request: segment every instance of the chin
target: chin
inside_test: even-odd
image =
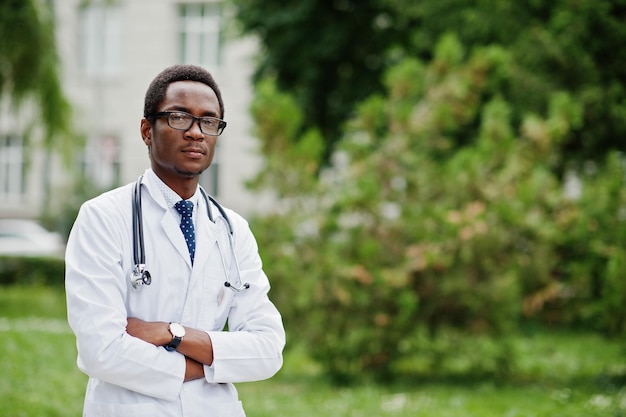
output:
[[[177,174],[190,178],[198,177],[199,176],[203,173],[205,169],[198,170],[196,171],[183,170],[176,168],[178,169],[175,169]]]

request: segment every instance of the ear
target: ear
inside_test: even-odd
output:
[[[141,121],[140,128],[141,135],[144,142],[148,147],[151,146],[152,127],[150,123],[147,119],[143,118]]]

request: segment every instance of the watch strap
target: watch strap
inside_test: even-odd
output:
[[[174,336],[170,342],[165,346],[165,349],[168,351],[175,351],[180,344],[182,340],[182,337]]]
[[[184,328],[180,324],[176,323],[170,323],[168,329],[173,337],[171,341],[165,346],[166,351],[175,351],[180,344],[185,333]]]

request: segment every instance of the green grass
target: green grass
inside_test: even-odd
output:
[[[624,357],[621,343],[611,343],[595,335],[541,333],[531,338],[520,338],[516,344],[523,354],[519,370],[509,382],[501,383],[479,377],[447,377],[409,378],[386,385],[367,383],[354,387],[337,388],[329,385],[315,372],[298,370],[298,364],[306,361],[293,351],[287,356],[284,371],[272,380],[238,385],[239,390],[250,417],[290,416],[303,417],[312,415],[354,417],[396,416],[403,417],[587,417],[626,416],[626,387],[622,389],[621,378],[624,373]]]
[[[50,416],[81,416],[86,377],[76,368],[76,351],[74,338],[65,319],[64,295],[61,289],[53,289],[45,287],[0,287],[0,336],[3,341],[0,347],[0,376],[0,403],[2,407],[0,415],[13,417]]]
[[[267,381],[239,384],[238,389],[249,417],[299,417],[322,416],[345,417],[589,417],[609,417],[626,416],[626,391],[622,378],[626,373],[623,344],[618,341],[608,341],[596,335],[540,332],[531,337],[520,337],[515,342],[516,349],[521,353],[519,369],[509,382],[502,384],[486,378],[414,376],[385,385],[368,382],[349,387],[336,387],[329,384],[300,349],[288,349],[284,368],[277,376]],[[0,287],[0,335],[3,341],[0,347],[0,393],[1,415],[13,417],[58,416],[68,417],[81,415],[86,378],[76,367],[76,351],[73,337],[65,321],[64,297],[62,290],[43,287]]]

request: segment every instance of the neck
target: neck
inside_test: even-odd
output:
[[[195,193],[199,183],[198,178],[194,178],[194,179],[183,181],[178,182],[174,184],[170,183],[165,183],[173,190],[183,199],[186,200],[192,197]]]
[[[179,175],[175,176],[168,176],[164,177],[155,171],[155,174],[170,188],[183,199],[186,200],[192,197],[195,193],[199,183],[199,175],[190,176],[188,177]]]

